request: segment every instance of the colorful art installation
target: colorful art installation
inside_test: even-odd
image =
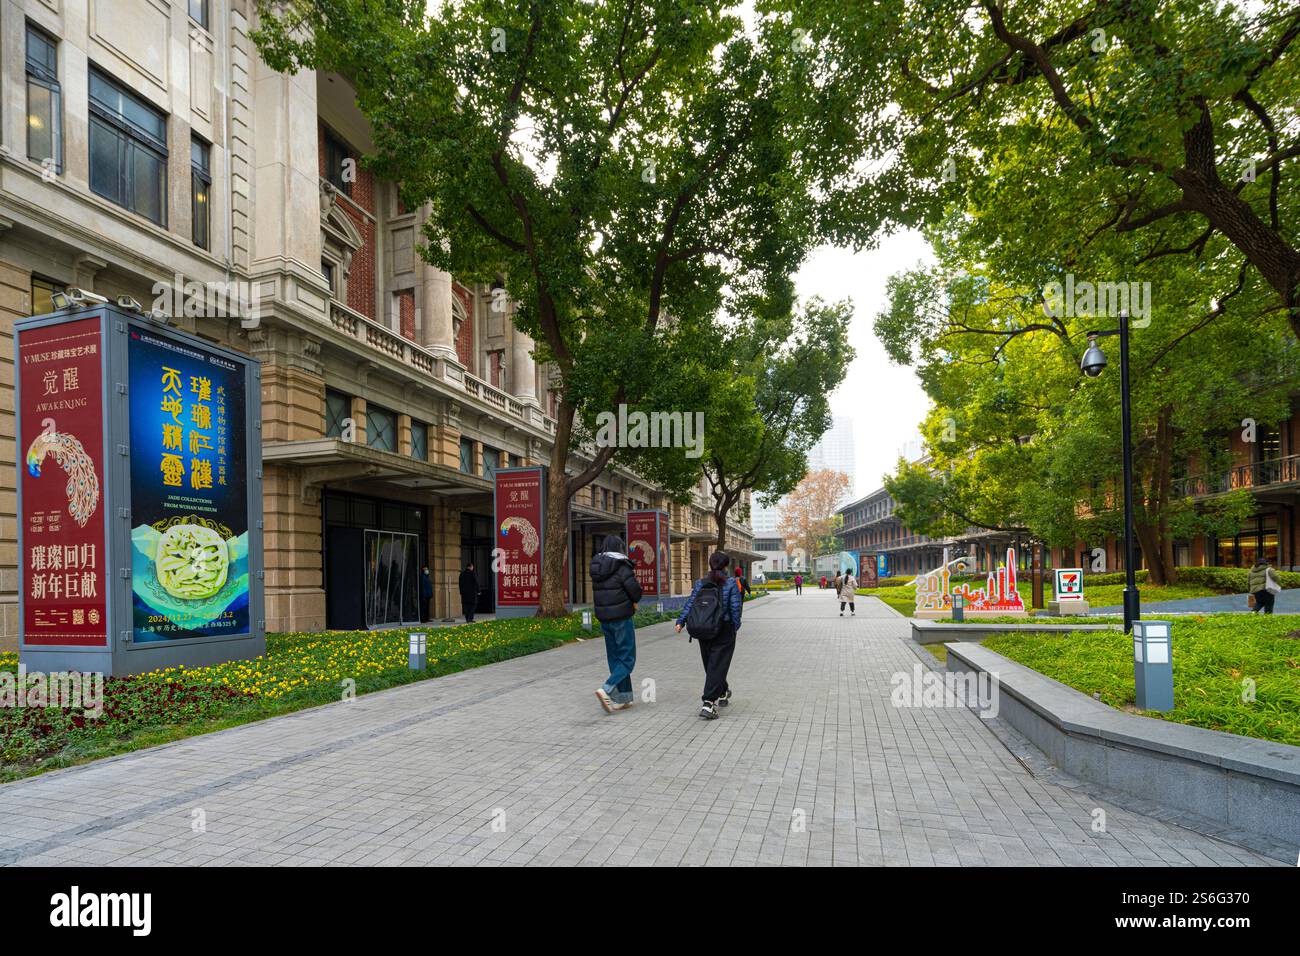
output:
[[[915,617],[929,619],[951,617],[953,594],[959,594],[964,598],[965,616],[969,618],[1008,616],[1028,617],[1023,601],[1017,589],[1016,572],[1016,556],[1014,548],[1007,548],[1006,563],[987,575],[985,587],[976,589],[964,582],[953,588],[951,584],[952,574],[966,571],[969,559],[960,558],[917,578]]]

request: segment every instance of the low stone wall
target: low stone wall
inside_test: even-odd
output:
[[[1224,828],[1274,843],[1283,842],[1300,852],[1300,747],[1225,733],[1157,719],[1124,713],[979,645],[948,643],[947,669],[958,673],[990,673],[999,681],[998,715],[1036,745],[1054,764],[1073,776],[1206,818]]]
[[[978,642],[994,634],[1009,632],[1028,632],[1035,633],[1059,631],[1063,632],[1118,630],[1122,627],[1116,624],[1062,624],[1050,623],[1040,624],[1037,620],[1027,624],[956,623],[912,619],[912,639],[919,644],[945,643],[949,641]]]

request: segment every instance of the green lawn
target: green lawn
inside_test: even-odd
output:
[[[1176,709],[1166,714],[1149,714],[1182,723],[1300,746],[1300,615],[1255,616],[1219,614],[1173,619],[1172,638]],[[1121,632],[1017,632],[994,635],[983,642],[987,647],[1117,708],[1134,708],[1132,637]],[[1254,681],[1254,700],[1249,700],[1249,682]]]
[[[229,727],[343,699],[348,694],[361,694],[435,677],[552,648],[577,639],[601,638],[599,628],[585,632],[577,614],[555,619],[526,618],[435,628],[428,632],[426,669],[415,673],[408,668],[407,631],[343,632],[268,634],[266,655],[250,661],[235,661],[206,668],[171,668],[134,677],[109,679],[105,684],[103,715],[89,718],[81,708],[0,707],[0,782]],[[641,610],[634,618],[637,628],[673,619],[675,613]],[[18,654],[0,652],[0,671],[17,672]]]
[[[1178,584],[1169,586],[1140,585],[1141,600],[1144,605],[1154,602],[1213,596],[1223,592],[1198,584]],[[915,586],[903,586],[857,589],[858,594],[877,597],[890,606],[909,616],[913,616],[915,605]],[[1086,587],[1085,594],[1092,608],[1122,605],[1123,584]],[[1031,592],[1029,582],[1021,581],[1020,593],[1028,608],[1031,601]],[[1044,581],[1044,602],[1052,600],[1054,593],[1052,582]]]

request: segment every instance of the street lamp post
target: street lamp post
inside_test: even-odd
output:
[[[1120,349],[1121,400],[1123,474],[1125,566],[1126,583],[1123,595],[1124,630],[1127,634],[1132,631],[1134,622],[1140,620],[1140,600],[1136,580],[1136,548],[1133,513],[1131,411],[1129,369],[1129,318],[1126,312],[1120,312],[1118,329],[1087,332],[1088,346],[1081,362],[1081,371],[1089,377],[1095,378],[1101,374],[1107,364],[1105,356],[1096,341],[1100,337],[1119,335]]]

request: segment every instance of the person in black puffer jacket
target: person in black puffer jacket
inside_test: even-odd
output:
[[[618,536],[605,537],[603,544],[604,551],[594,556],[590,564],[595,614],[604,636],[610,673],[606,682],[595,692],[602,707],[609,713],[630,707],[633,700],[631,675],[636,659],[635,628],[632,619],[642,595],[642,589],[635,576],[635,563],[626,555],[626,545]]]

